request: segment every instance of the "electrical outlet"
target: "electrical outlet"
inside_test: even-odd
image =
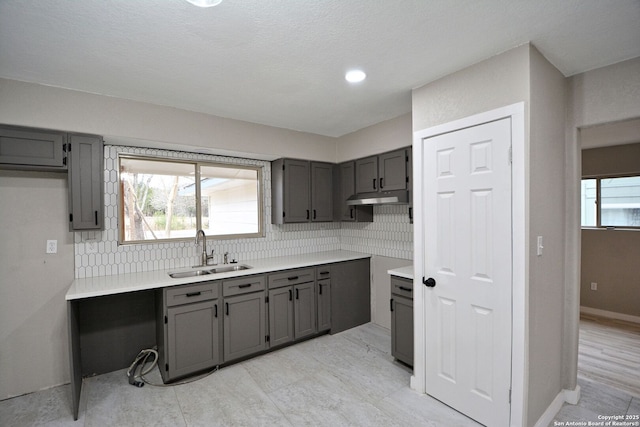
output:
[[[598,286],[597,282],[591,282],[591,290],[593,291],[597,291],[597,284]]]
[[[89,240],[87,241],[86,242],[86,253],[89,254],[93,254],[97,253],[98,249],[98,244],[96,240]]]
[[[57,253],[57,240],[47,240],[46,249],[46,253],[49,254],[53,254]]]

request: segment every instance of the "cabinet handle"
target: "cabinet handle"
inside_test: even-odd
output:
[[[293,276],[291,277],[286,278],[290,281],[295,280],[296,280],[300,277],[298,276]]]
[[[310,212],[307,208],[306,213],[306,219],[309,220],[310,218]]]
[[[390,299],[390,310],[391,312],[395,311],[393,309],[393,299]]]
[[[252,284],[251,283],[247,284],[244,284],[237,286],[242,289],[242,288],[246,288],[251,287]]]
[[[354,209],[352,208],[350,208],[350,218],[352,219],[354,218],[353,213]]]
[[[412,289],[410,288],[405,287],[401,286],[399,286],[399,289],[403,291],[410,292],[412,292]]]
[[[194,292],[188,293],[187,292],[186,297],[191,297],[200,296],[201,294],[201,293],[199,290],[198,292]]]
[[[409,210],[409,219],[412,220],[413,220],[413,209],[410,205]]]
[[[97,227],[98,223],[98,211],[96,211],[98,210],[94,211],[95,220],[95,224]]]
[[[383,189],[383,179],[381,176],[379,185],[380,189]]]
[[[326,275],[330,273],[329,271],[323,271],[318,273],[321,275]]]
[[[376,190],[376,181],[377,181],[374,177],[373,179],[373,189]]]
[[[218,316],[218,308],[217,304],[214,304],[214,317],[217,318]]]
[[[296,289],[296,300],[300,299],[299,298],[299,289]]]
[[[229,314],[229,304],[227,303],[225,303],[225,308],[227,317]]]
[[[315,220],[317,218],[317,214],[316,209],[313,209],[313,219]]]
[[[293,290],[289,289],[289,301],[292,301],[292,291]]]
[[[319,284],[319,295],[322,295],[322,290],[323,284]]]

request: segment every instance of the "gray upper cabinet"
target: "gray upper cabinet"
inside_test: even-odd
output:
[[[311,162],[311,220],[321,222],[329,222],[333,220],[333,169],[334,165],[330,163],[316,162]]]
[[[356,185],[356,193],[365,193],[378,191],[378,155],[360,159],[355,161]]]
[[[407,155],[407,149],[399,149],[391,152],[356,160],[356,193],[363,193],[398,190],[403,190],[407,189],[407,183],[408,173],[407,166],[408,162]]]
[[[333,195],[332,191],[333,165],[328,163],[291,159],[279,159],[271,163],[272,183],[272,223],[276,224],[309,222],[314,221],[320,222],[333,221]]]
[[[351,206],[346,203],[348,198],[356,194],[355,181],[355,161],[349,161],[338,165],[335,168],[334,179],[335,183],[334,188],[334,210],[336,220],[356,222],[373,222],[373,206]]]
[[[66,134],[62,132],[7,126],[0,126],[0,168],[63,171],[67,171]]]
[[[104,220],[103,207],[103,176],[104,172],[103,159],[103,141],[101,137],[93,135],[69,134],[69,177],[70,229],[75,230],[103,229]]]

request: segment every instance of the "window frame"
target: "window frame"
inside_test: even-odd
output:
[[[121,158],[137,160],[142,160],[193,165],[195,176],[195,194],[196,230],[202,229],[202,222],[201,175],[200,170],[201,166],[207,166],[242,169],[257,171],[257,199],[258,231],[254,233],[215,235],[205,233],[206,237],[217,240],[226,240],[250,238],[263,238],[265,234],[265,219],[264,183],[263,179],[264,167],[259,165],[247,165],[228,162],[183,159],[167,157],[161,157],[124,153],[118,153],[116,161],[117,191],[117,236],[118,245],[145,244],[180,242],[187,242],[195,239],[195,232],[193,237],[181,237],[157,239],[133,240],[125,240],[124,211],[123,189],[121,179]]]
[[[627,173],[623,174],[592,175],[582,176],[581,181],[588,180],[596,180],[596,198],[595,202],[596,206],[596,225],[594,226],[581,224],[581,228],[593,230],[599,229],[612,230],[617,230],[640,231],[640,226],[631,226],[627,225],[623,226],[607,225],[602,225],[601,200],[601,181],[606,179],[627,178],[631,178],[640,177],[640,173]],[[580,205],[582,209],[582,201]]]

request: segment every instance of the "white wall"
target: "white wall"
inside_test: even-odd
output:
[[[0,270],[2,274],[0,289],[0,399],[22,394],[69,382],[68,342],[65,294],[73,277],[73,235],[68,230],[68,224],[64,219],[68,213],[67,179],[66,174],[37,172],[0,171]],[[57,240],[57,254],[45,254],[46,240]]]
[[[343,136],[338,139],[336,146],[336,162],[341,162],[355,159],[377,154],[399,148],[410,146],[412,143],[412,121],[411,112],[392,119],[387,120],[349,134]]]

